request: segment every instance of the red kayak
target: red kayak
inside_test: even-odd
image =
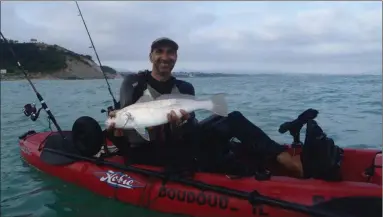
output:
[[[174,181],[163,182],[161,178],[145,175],[140,172],[129,171],[111,166],[106,164],[119,165],[122,169],[124,164],[122,156],[114,156],[104,159],[103,163],[98,163],[87,160],[76,160],[66,165],[54,165],[44,162],[41,158],[42,151],[47,141],[61,137],[57,132],[45,132],[37,133],[32,131],[20,137],[20,144],[21,155],[25,161],[40,170],[66,181],[88,189],[98,194],[130,204],[161,212],[206,217],[216,216],[225,217],[237,216],[246,217],[260,216],[279,217],[287,217],[308,216],[301,212],[295,211],[267,202],[251,205],[248,200],[231,196],[211,190],[204,190]],[[342,164],[342,171],[343,181],[331,182],[321,180],[292,178],[285,176],[277,169],[272,170],[272,176],[267,180],[257,180],[253,177],[234,179],[222,174],[196,173],[192,181],[201,182],[211,186],[217,186],[239,192],[252,192],[256,190],[257,194],[270,198],[314,208],[326,208],[326,203],[342,198],[357,200],[356,204],[367,217],[371,211],[363,205],[372,198],[378,198],[381,204],[382,190],[382,154],[375,150],[351,149],[346,148],[344,154],[344,160]],[[139,165],[134,165],[135,169],[149,171],[160,171],[162,168]],[[300,147],[294,149],[290,148],[291,153],[300,154]],[[334,209],[334,205],[329,204],[327,209]],[[108,141],[108,146],[111,150],[114,146]],[[70,136],[70,131],[64,133]]]

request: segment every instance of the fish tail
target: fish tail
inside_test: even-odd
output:
[[[226,117],[227,115],[228,117],[228,108],[225,97],[225,94],[217,94],[211,97],[211,101],[213,105],[212,112],[218,115]]]

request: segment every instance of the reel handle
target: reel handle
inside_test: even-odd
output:
[[[112,107],[114,106],[110,106],[106,108],[108,109],[107,110],[103,109],[101,109],[101,113],[107,113],[108,116],[110,112],[116,110]]]

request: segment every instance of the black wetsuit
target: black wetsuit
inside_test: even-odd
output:
[[[163,132],[163,137],[161,141],[156,140],[150,141],[128,149],[126,155],[129,158],[128,162],[132,163],[165,166],[175,164],[181,165],[188,164],[194,159],[193,150],[190,150],[195,147],[189,143],[185,142],[190,140],[187,131],[193,128],[192,123],[188,123],[180,127],[180,130],[185,132],[183,136],[186,140],[182,141],[172,138],[172,133],[169,122],[161,127],[155,127],[158,133]],[[145,79],[148,85],[160,94],[170,94],[176,82],[181,83],[181,89],[184,94],[189,94],[194,95],[194,89],[191,84],[177,80],[173,77],[166,81],[162,82],[155,79],[151,76],[149,72],[145,72]],[[120,93],[120,101],[126,102],[127,100],[123,99],[123,95],[122,98]],[[140,96],[133,96],[133,102]],[[194,112],[191,116],[191,119],[194,119]],[[127,105],[122,105],[123,107]]]

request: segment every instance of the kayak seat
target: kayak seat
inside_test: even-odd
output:
[[[75,155],[79,155],[85,157],[93,157],[99,153],[103,145],[107,146],[106,145],[106,138],[100,126],[96,120],[90,117],[86,116],[82,116],[75,121],[72,127],[72,131],[68,131],[64,133],[65,139],[59,134],[57,133],[49,135],[46,139],[46,141],[43,149],[41,155],[42,160],[59,165],[71,163],[76,161],[71,158],[65,157],[53,152],[46,150],[49,149]]]
[[[47,150],[48,149],[65,153],[76,155],[80,155],[80,154],[79,150],[75,147],[73,141],[72,132],[64,132],[65,140],[59,133],[55,133],[48,136],[46,138],[45,144],[42,150],[40,157],[43,161],[47,162],[50,164],[59,165],[63,165],[72,163],[77,161],[77,160],[60,155],[62,154],[57,154]]]
[[[91,157],[97,154],[105,143],[105,137],[101,127],[98,122],[94,119],[88,116],[82,116],[75,121],[72,127],[72,137],[73,143],[75,147],[79,151],[81,155],[87,157]]]

